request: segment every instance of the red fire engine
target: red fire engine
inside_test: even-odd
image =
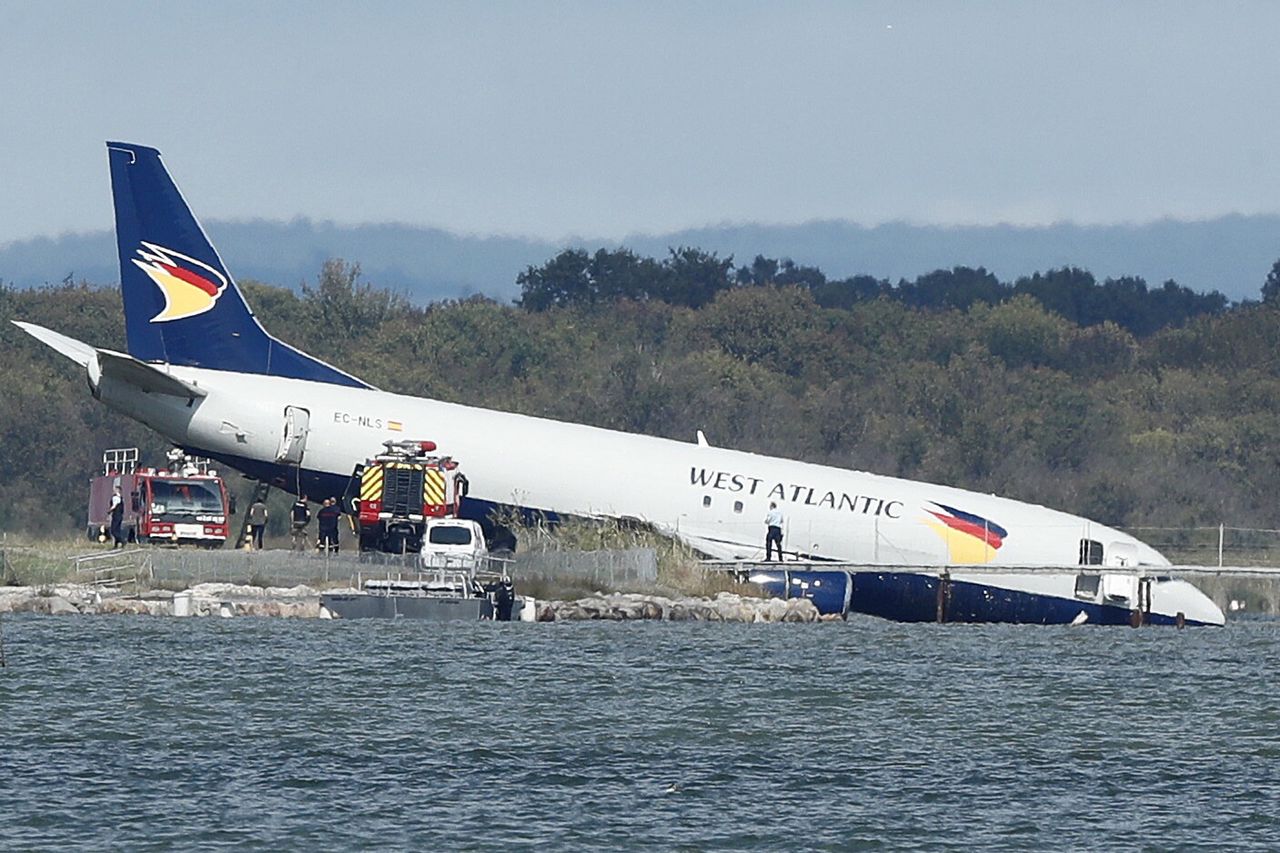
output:
[[[108,449],[103,455],[103,474],[91,478],[88,523],[88,538],[104,542],[110,540],[112,498],[118,487],[123,507],[122,531],[126,541],[141,543],[193,544],[213,548],[221,547],[229,536],[229,515],[235,511],[223,481],[205,460],[188,456],[177,448],[168,453],[168,468],[139,468],[137,448]]]
[[[433,455],[437,445],[432,441],[384,441],[384,452],[356,467],[347,498],[358,498],[355,511],[361,551],[375,550],[396,553],[415,553],[419,550],[428,519],[456,515],[467,492],[467,481],[452,457]]]

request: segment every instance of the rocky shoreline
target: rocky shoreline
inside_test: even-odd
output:
[[[548,601],[538,603],[538,621],[695,621],[752,623],[759,622],[814,622],[841,617],[822,617],[809,599],[787,600],[742,596],[722,591],[713,598],[669,598],[655,595],[628,593],[600,595],[569,601]]]
[[[156,590],[132,596],[88,585],[63,584],[35,587],[0,587],[0,613],[34,613],[56,615],[130,615],[175,616],[175,599],[183,598],[177,609],[182,615],[212,617],[326,618],[328,612],[320,605],[320,591],[304,585],[289,587],[263,587],[224,583],[202,583],[178,593]],[[840,617],[822,617],[809,599],[783,600],[751,597],[722,592],[713,598],[677,597],[632,593],[599,594],[575,600],[537,601],[536,618],[539,622],[574,621],[693,621],[750,623],[765,622],[813,622]]]

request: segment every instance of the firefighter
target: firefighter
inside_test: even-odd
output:
[[[110,513],[110,532],[113,539],[113,549],[125,548],[125,538],[122,527],[124,512],[124,508],[120,486],[115,486],[111,500]]]
[[[339,553],[339,533],[338,524],[341,513],[340,509],[335,498],[328,498],[323,503],[322,507],[317,514],[319,536],[318,549],[330,553]]]
[[[307,534],[306,530],[311,517],[306,495],[300,495],[291,508],[292,545],[294,551],[305,551],[307,547]]]

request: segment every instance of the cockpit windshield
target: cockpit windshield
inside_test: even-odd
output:
[[[189,480],[151,480],[152,512],[158,514],[205,514],[224,515],[224,510],[221,492],[216,482],[209,481]]]

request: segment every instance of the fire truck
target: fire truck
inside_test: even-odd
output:
[[[383,442],[384,451],[355,468],[347,496],[353,507],[361,550],[395,553],[417,553],[420,549],[429,520],[457,516],[469,486],[456,461],[447,456],[435,455],[436,445],[433,441],[390,440]]]
[[[139,467],[137,448],[115,448],[103,452],[103,474],[91,478],[87,533],[90,539],[106,543],[110,538],[112,496],[118,487],[124,510],[122,528],[126,541],[137,543],[192,544],[212,548],[221,547],[229,536],[229,515],[235,512],[223,480],[206,460],[189,456],[176,447],[167,454],[167,466],[163,468]]]

